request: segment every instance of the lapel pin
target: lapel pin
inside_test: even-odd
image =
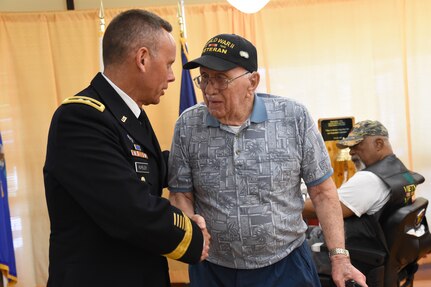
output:
[[[121,120],[124,124],[127,120],[127,117],[125,116],[124,115],[121,119]]]
[[[141,151],[141,149],[140,145],[136,144],[134,144],[135,151],[136,150]]]

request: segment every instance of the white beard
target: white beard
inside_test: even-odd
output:
[[[352,160],[354,164],[357,171],[358,171],[362,170],[366,168],[366,166],[359,157],[355,157],[353,158],[352,156]]]

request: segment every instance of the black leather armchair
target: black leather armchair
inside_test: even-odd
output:
[[[403,286],[413,286],[414,273],[417,271],[418,267],[417,261],[422,257],[431,252],[431,236],[425,214],[428,204],[428,200],[424,198],[417,198],[411,205],[405,206],[399,209],[389,216],[387,220],[381,224],[385,235],[389,253],[387,259],[385,260],[384,287]],[[404,282],[402,286],[401,282]]]
[[[414,275],[418,268],[418,260],[422,257],[431,252],[431,236],[425,214],[428,204],[428,200],[424,198],[419,197],[410,205],[402,207],[394,212],[383,221],[375,227],[379,229],[376,233],[381,237],[384,245],[382,249],[367,248],[367,244],[348,244],[348,240],[346,240],[346,245],[350,252],[351,261],[353,265],[366,275],[368,287],[412,287],[413,283]],[[323,287],[331,287],[335,286],[329,274],[319,274],[321,281]]]

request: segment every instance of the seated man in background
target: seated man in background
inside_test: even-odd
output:
[[[350,148],[351,159],[354,163],[357,171],[349,180],[338,189],[338,193],[344,219],[353,215],[360,217],[364,214],[373,214],[380,210],[388,201],[390,196],[390,189],[378,175],[370,171],[362,170],[365,168],[390,156],[396,157],[393,153],[392,147],[389,141],[387,129],[378,121],[365,120],[355,124],[352,130],[346,138],[337,143],[337,147],[342,148]],[[311,200],[307,199],[305,203],[303,214],[304,218],[316,218],[313,206]]]
[[[365,120],[355,124],[347,137],[337,143],[337,147],[342,149],[349,147],[351,158],[358,171],[345,183],[338,189],[338,193],[343,215],[345,219],[346,241],[346,246],[351,246],[359,244],[363,246],[370,246],[379,250],[384,250],[384,245],[381,241],[381,237],[374,231],[376,224],[394,210],[411,203],[417,184],[423,183],[423,177],[418,174],[408,171],[404,165],[394,154],[390,143],[387,129],[379,121]],[[326,255],[315,254],[314,257],[319,273],[330,273],[330,265]],[[309,229],[309,244],[324,241],[319,227]],[[302,215],[305,219],[316,218],[312,202],[307,198]]]

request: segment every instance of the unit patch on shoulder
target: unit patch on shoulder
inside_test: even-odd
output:
[[[96,109],[101,112],[103,112],[105,108],[104,104],[92,98],[84,96],[74,96],[66,99],[61,103],[64,104],[69,104],[73,103],[84,104],[88,105]]]

